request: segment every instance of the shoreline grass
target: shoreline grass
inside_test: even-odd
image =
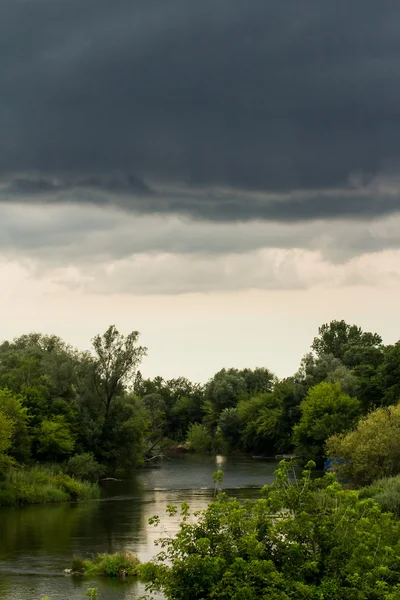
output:
[[[97,499],[100,495],[100,488],[98,484],[80,480],[65,474],[59,467],[40,465],[32,467],[25,467],[10,470],[4,480],[0,482],[0,507],[11,506],[20,506],[32,504],[56,503],[82,500]]]
[[[101,576],[113,578],[120,577],[138,577],[140,574],[140,562],[138,558],[129,552],[118,552],[113,554],[103,553],[97,554],[93,560],[84,559],[78,556],[73,557],[71,568],[65,571],[72,575],[93,576]]]

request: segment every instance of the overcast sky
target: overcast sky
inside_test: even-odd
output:
[[[223,366],[268,366],[280,376],[293,374],[322,322],[343,318],[382,335],[387,344],[400,338],[400,3],[396,0],[217,0],[8,0],[0,8],[0,256],[2,339],[34,330],[58,334],[74,345],[87,348],[91,337],[113,323],[125,333],[137,328],[150,352],[141,369],[145,375],[185,376],[202,382]]]

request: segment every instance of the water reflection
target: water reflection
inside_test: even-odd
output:
[[[224,466],[225,465],[227,461],[227,457],[226,456],[218,455],[215,458],[216,466],[217,470],[223,470]]]

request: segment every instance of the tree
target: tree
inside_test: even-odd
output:
[[[379,348],[382,343],[382,337],[375,333],[363,332],[361,328],[355,325],[349,325],[343,320],[340,321],[334,320],[329,323],[322,325],[318,331],[319,335],[315,337],[311,348],[320,356],[326,354],[331,354],[343,361],[347,353],[350,358],[354,355],[353,348]]]
[[[240,400],[237,406],[237,414],[241,427],[241,442],[242,448],[246,451],[264,452],[266,448],[264,441],[260,435],[258,429],[258,420],[261,411],[266,405],[270,394],[260,394],[248,399]]]
[[[354,430],[340,435],[334,435],[327,440],[326,447],[327,455],[331,458],[340,460],[336,467],[339,473],[357,485],[366,485],[381,477],[393,476],[400,473],[400,404],[377,409],[361,419]]]
[[[37,435],[38,441],[38,453],[48,459],[58,459],[72,454],[74,448],[75,442],[67,423],[62,416],[57,416],[50,419],[43,420],[38,429]]]
[[[218,432],[221,433],[224,440],[228,445],[228,449],[231,450],[237,448],[240,442],[240,428],[241,424],[238,416],[238,412],[237,408],[225,408],[220,414],[218,422]]]
[[[240,399],[259,393],[267,393],[271,391],[276,378],[269,370],[264,368],[248,369],[241,370],[232,368],[230,369],[223,369],[216,373],[208,383],[205,390],[205,396],[207,401],[211,402],[217,413],[220,413],[223,409],[235,407]]]
[[[324,445],[327,439],[334,434],[343,432],[353,427],[360,415],[361,411],[360,403],[357,398],[352,398],[342,392],[338,383],[332,383],[322,382],[309,390],[305,398],[300,404],[301,420],[293,429],[293,442],[299,453],[305,460],[312,459],[321,464],[324,456]]]
[[[202,412],[201,407],[194,397],[180,396],[173,405],[170,414],[170,419],[169,426],[172,431],[181,434],[186,431],[191,423],[200,422],[202,418]]]
[[[31,441],[28,428],[29,420],[27,408],[23,404],[23,398],[7,389],[2,389],[0,392],[0,413],[2,413],[12,421],[13,425],[13,433],[9,453],[12,456],[19,462],[24,462],[28,460],[30,456],[30,451]]]
[[[258,393],[266,393],[271,391],[276,380],[276,378],[272,372],[268,369],[263,367],[258,367],[254,369],[245,368],[239,371],[240,375],[244,380],[246,385],[246,390],[249,395],[252,395]]]
[[[398,402],[400,399],[400,340],[396,344],[387,346],[384,348],[383,357],[383,361],[379,368],[378,375],[383,395],[383,404],[392,404]]]
[[[136,467],[143,461],[144,446],[146,431],[146,418],[133,395],[126,398],[117,399],[112,403],[107,417],[104,421],[102,432],[99,445],[99,457],[101,462],[107,466],[109,471],[113,474],[120,469],[127,470],[131,470]]]
[[[158,393],[150,393],[142,398],[142,403],[144,410],[144,416],[146,421],[145,452],[145,457],[151,457],[155,448],[159,449],[162,444],[165,432],[166,424],[166,406],[163,397]]]
[[[143,358],[147,353],[147,348],[136,345],[139,337],[139,332],[134,331],[126,336],[120,334],[114,325],[112,324],[102,336],[98,335],[91,341],[96,354],[95,384],[98,395],[105,408],[105,414],[108,415],[112,402],[117,396],[123,392],[123,386],[127,384],[133,378],[138,366]]]
[[[182,504],[180,509],[181,523],[176,537],[165,537],[160,540],[162,550],[155,559],[142,567],[142,576],[147,580],[150,591],[160,592],[169,600],[323,600],[395,600],[399,599],[400,571],[398,557],[400,553],[400,522],[389,514],[384,514],[373,500],[360,500],[357,492],[344,491],[331,474],[319,479],[311,478],[311,463],[299,478],[291,477],[291,464],[281,463],[276,474],[275,483],[262,489],[263,496],[259,501],[242,503],[223,494],[193,519],[187,504]],[[168,506],[170,516],[175,516],[179,511],[178,507]],[[157,516],[149,521],[158,525]]]
[[[277,453],[289,451],[291,447],[292,427],[300,419],[299,402],[294,393],[294,386],[292,380],[283,380],[274,384],[273,392],[257,395],[249,399],[244,399],[239,402],[237,407],[238,417],[241,424],[241,440],[243,449],[266,455],[273,455]]]
[[[212,439],[206,428],[203,424],[198,423],[194,423],[189,426],[186,440],[190,447],[196,452],[202,453],[209,452],[212,446]]]
[[[358,377],[348,368],[342,364],[333,371],[327,374],[326,381],[330,383],[338,382],[342,391],[350,396],[357,397],[360,391],[360,383]]]
[[[303,399],[309,389],[314,386],[324,381],[334,372],[344,364],[332,354],[322,354],[316,357],[312,353],[308,353],[302,358],[299,370],[297,372],[293,377],[293,381],[295,388],[294,393],[299,402]]]
[[[5,413],[0,412],[0,476],[4,475],[8,468],[14,464],[14,460],[9,456],[8,452],[12,444],[12,438],[14,431],[14,423],[11,418],[4,414]]]
[[[247,389],[246,382],[244,378],[238,370],[232,369],[223,369],[216,374],[208,383],[206,387],[206,397],[212,404],[218,413],[227,408],[231,408],[236,406],[241,396],[246,393]]]

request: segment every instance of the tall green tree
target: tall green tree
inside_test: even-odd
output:
[[[350,429],[354,426],[361,414],[361,406],[357,398],[353,398],[342,392],[339,383],[322,382],[309,390],[305,398],[300,405],[301,417],[299,423],[293,427],[293,442],[299,454],[306,460],[312,459],[321,465],[325,455],[324,446],[327,439],[334,434],[343,432]]]
[[[138,345],[139,332],[133,331],[125,337],[112,324],[103,335],[98,335],[93,338],[92,342],[96,357],[96,365],[94,375],[95,386],[99,397],[104,407],[107,418],[112,402],[124,391],[124,386],[130,382],[133,384],[133,379],[139,365],[147,352],[146,348]]]
[[[334,320],[319,327],[318,336],[313,339],[312,348],[318,356],[330,354],[343,361],[347,354],[351,359],[354,355],[355,349],[378,349],[382,344],[382,337],[375,333],[363,332],[360,326],[346,324],[344,320],[339,321]]]
[[[134,396],[127,396],[129,397],[116,399],[111,405],[101,433],[99,448],[99,458],[101,463],[107,466],[108,469],[113,475],[119,470],[131,470],[143,462],[143,457],[146,449],[145,446],[146,428],[147,426],[146,417]]]

